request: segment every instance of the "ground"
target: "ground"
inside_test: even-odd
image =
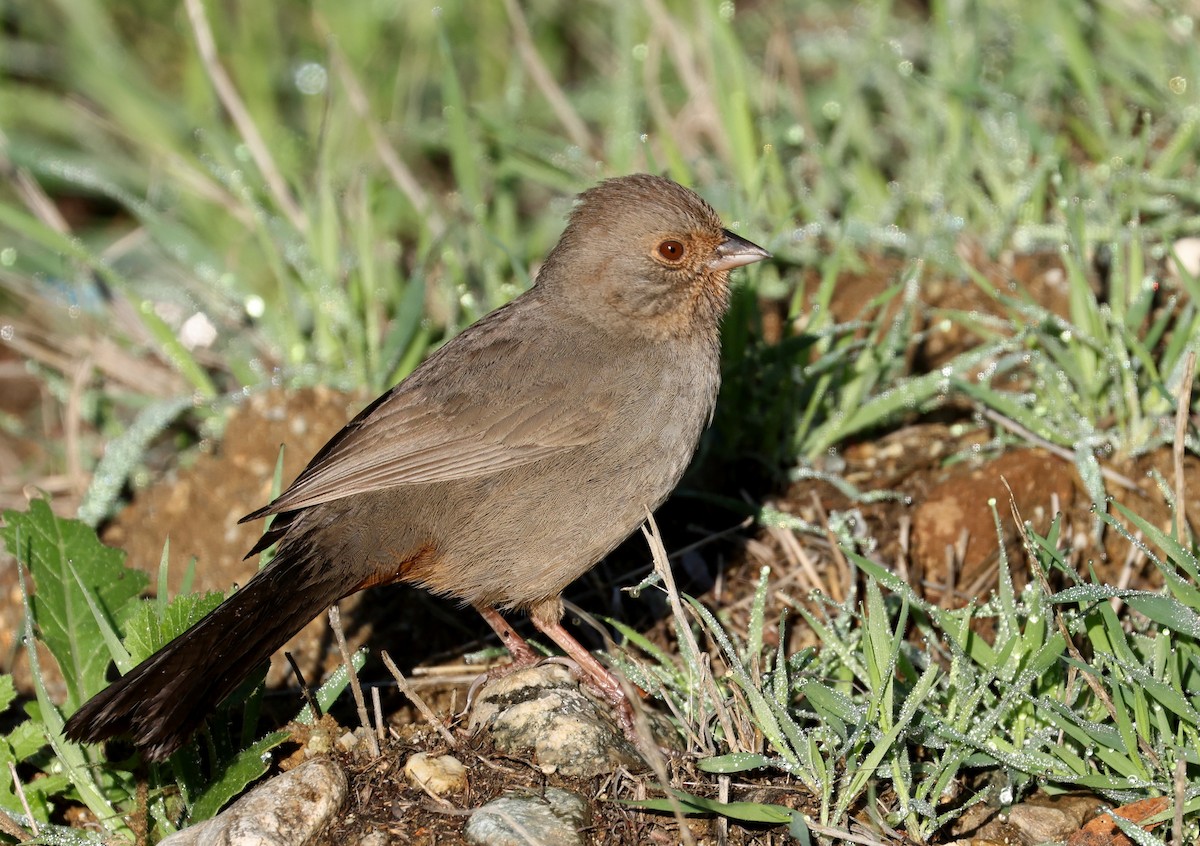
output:
[[[931,419],[911,418],[843,445],[825,467],[864,494],[888,492],[887,498],[853,497],[827,481],[803,480],[781,486],[748,481],[757,500],[818,527],[829,527],[831,515],[847,515],[858,523],[853,532],[871,556],[900,572],[930,601],[954,608],[988,593],[996,583],[1000,559],[991,502],[996,506],[1012,571],[1024,574],[1015,513],[1041,531],[1060,513],[1077,563],[1088,563],[1105,582],[1137,587],[1154,584],[1155,574],[1118,534],[1110,531],[1097,543],[1091,505],[1071,462],[1035,446],[996,452],[986,447],[991,435],[967,408],[950,408]],[[194,556],[198,590],[224,590],[248,578],[256,564],[241,560],[261,530],[257,523],[238,525],[238,517],[268,501],[279,446],[284,444],[284,483],[370,398],[316,388],[292,392],[271,388],[236,405],[220,440],[206,440],[183,456],[160,450],[153,480],[102,531],[103,540],[127,551],[129,563],[156,576],[163,543],[170,538],[173,591]],[[804,599],[814,590],[842,600],[858,576],[827,537],[745,524],[739,514],[677,497],[660,514],[669,549],[698,544],[678,563],[681,585],[736,624],[745,617],[761,565],[773,569],[773,605]],[[515,785],[538,786],[547,779],[527,762],[502,759],[482,746],[468,751],[472,791],[447,810],[409,786],[398,772],[404,757],[416,750],[443,752],[404,702],[393,696],[387,703],[396,735],[382,760],[355,761],[354,806],[343,822],[347,830],[402,829],[411,843],[457,843],[464,823],[460,812]],[[478,667],[462,662],[463,653],[495,644],[473,615],[409,589],[389,589],[350,599],[343,607],[352,644],[390,651],[440,714],[461,702]],[[671,627],[653,602],[633,600],[618,589],[638,583],[650,566],[644,544],[635,537],[568,594],[580,607],[636,623],[661,645],[672,647]],[[673,819],[641,813],[611,800],[646,796],[647,775],[623,773],[602,781],[567,785],[595,798],[592,833],[596,843],[673,842]],[[1150,469],[1172,478],[1172,455],[1163,450],[1112,467],[1134,484],[1111,492],[1154,524],[1168,528],[1170,516]],[[984,271],[997,282],[1014,277],[1044,305],[1061,313],[1065,307],[1062,272],[1054,256],[1022,256]],[[900,262],[885,257],[865,259],[861,270],[844,273],[831,306],[838,320],[847,320],[903,271]],[[37,417],[50,438],[59,434],[37,381],[24,375],[9,357],[2,372],[6,413]],[[942,310],[983,311],[995,307],[972,284],[931,274],[920,291],[929,322]],[[325,619],[317,619],[288,645],[308,680],[316,680],[338,663]],[[955,323],[930,333],[913,355],[921,369],[932,369],[979,341]],[[733,784],[733,797],[804,808],[807,798],[787,777],[766,776]],[[0,453],[27,468],[47,459],[39,440],[0,435]],[[781,830],[731,827],[726,843],[785,842]],[[0,629],[10,668],[22,679],[24,652],[13,647],[17,621],[11,614]],[[727,496],[745,486],[728,466],[696,477]],[[685,760],[675,763],[676,782],[704,792],[710,783]],[[762,302],[766,338],[780,331],[778,306]],[[713,838],[724,823],[696,819],[691,823],[697,840]],[[1190,456],[1186,464],[1187,489],[1200,491],[1200,463]],[[276,687],[292,683],[283,661],[276,660],[270,681]],[[51,489],[60,511],[70,511],[75,500],[68,489]],[[802,627],[792,626],[795,649],[812,640]],[[365,671],[367,682],[387,679],[374,662]]]

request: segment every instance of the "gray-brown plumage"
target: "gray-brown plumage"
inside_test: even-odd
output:
[[[630,534],[678,483],[711,416],[719,385],[719,324],[728,304],[728,270],[768,257],[768,252],[724,230],[713,209],[696,194],[662,177],[637,175],[605,181],[581,195],[562,236],[527,293],[487,315],[435,352],[406,379],[370,405],[325,446],[281,497],[243,519],[280,515],[250,554],[279,542],[273,561],[205,619],[85,704],[67,723],[67,736],[88,742],[128,733],[150,758],[163,758],[181,745],[209,712],[254,668],[329,604],[366,586],[404,581],[471,604],[483,614],[521,664],[535,657],[496,610],[521,609],[578,663],[586,676],[616,702],[622,694],[613,677],[561,627],[561,591]]]

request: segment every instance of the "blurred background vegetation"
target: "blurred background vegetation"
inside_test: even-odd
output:
[[[179,411],[178,398],[190,396],[202,419],[221,396],[270,382],[381,389],[405,375],[432,346],[525,287],[560,230],[572,194],[605,176],[640,170],[663,172],[701,191],[738,230],[765,243],[779,260],[752,270],[731,324],[730,366],[750,355],[754,298],[786,301],[786,318],[833,350],[828,300],[835,275],[871,254],[891,254],[937,266],[968,284],[972,260],[1050,248],[1090,261],[1095,249],[1148,249],[1148,261],[1162,260],[1177,238],[1196,231],[1200,210],[1196,165],[1200,93],[1195,9],[1188,4],[1123,2],[745,3],[414,3],[233,3],[60,1],[4,4],[0,114],[0,286],[5,342],[69,397],[72,379],[85,379],[83,417],[104,437],[124,432],[137,413],[151,430]],[[844,414],[907,373],[885,360],[870,369],[892,368],[849,402],[832,395],[783,397],[809,424],[769,459],[783,464],[836,443]],[[97,440],[77,459],[87,470],[100,454]],[[836,424],[811,440],[812,428],[828,417]],[[828,284],[797,286],[805,270]]]

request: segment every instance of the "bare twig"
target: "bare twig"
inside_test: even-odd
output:
[[[33,815],[24,792],[22,784],[18,776],[14,762],[10,760],[8,764],[12,779],[14,791],[16,792],[29,823],[33,836],[37,837],[39,833],[37,822]]]
[[[13,838],[19,842],[25,842],[33,838],[31,835],[23,829],[17,821],[13,819],[7,811],[0,809],[0,833]]]
[[[430,726],[453,748],[458,748],[459,744],[457,740],[437,716],[433,710],[413,688],[386,651],[381,651],[381,657],[385,666],[395,679],[400,690],[417,708]]]
[[[279,207],[298,231],[308,232],[308,219],[292,195],[291,191],[270,153],[269,149],[232,81],[219,59],[214,37],[201,0],[185,0],[185,5],[192,28],[201,61],[221,103],[229,115]]]
[[[1173,782],[1174,812],[1172,826],[1172,839],[1174,846],[1184,846],[1183,831],[1183,816],[1188,784],[1186,774],[1187,760],[1181,753],[1175,763]]]
[[[376,729],[376,734],[378,741],[382,743],[386,739],[386,735],[381,703],[381,694],[378,686],[373,686],[371,690],[372,704]]]
[[[302,695],[309,707],[314,722],[320,719],[322,715],[318,703],[299,666],[291,652],[284,652],[285,657],[291,668],[296,678],[301,689]]]
[[[338,647],[347,670],[361,725],[369,730],[372,725],[366,707],[365,700],[340,620],[340,610],[335,603],[329,609],[328,613],[331,627],[334,633]],[[377,756],[381,753],[374,734],[368,731],[367,736],[373,756]]]

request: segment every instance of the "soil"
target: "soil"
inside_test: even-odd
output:
[[[968,409],[951,409],[934,419],[914,418],[841,447],[836,474],[867,496],[854,496],[827,481],[803,480],[784,485],[738,477],[736,464],[695,475],[719,495],[746,488],[749,499],[822,528],[849,517],[866,553],[903,575],[930,601],[950,608],[980,599],[995,588],[1001,559],[997,531],[1017,585],[1026,571],[1018,526],[1026,520],[1040,533],[1059,515],[1075,562],[1090,564],[1102,580],[1134,587],[1155,585],[1156,574],[1117,532],[1096,533],[1092,505],[1071,463],[1038,447],[991,452],[990,434],[971,419]],[[283,480],[291,480],[311,455],[369,399],[316,388],[291,393],[273,389],[250,397],[233,411],[221,442],[204,444],[188,465],[171,466],[104,529],[103,539],[127,551],[130,564],[156,576],[164,541],[170,538],[172,591],[177,589],[189,558],[197,559],[195,589],[223,591],[252,575],[255,565],[242,559],[261,531],[259,524],[238,525],[237,518],[268,500],[279,444],[285,444]],[[681,586],[735,622],[746,617],[760,567],[770,565],[775,594],[802,600],[815,590],[839,600],[849,595],[858,576],[825,533],[806,534],[745,524],[742,515],[691,497],[676,497],[659,513],[668,550],[691,548],[676,561]],[[468,613],[416,591],[389,587],[342,604],[351,644],[389,650],[439,714],[461,702],[479,667],[462,661],[463,652],[494,645],[485,626]],[[393,700],[387,708],[398,738],[384,758],[362,765],[346,827],[403,828],[409,843],[461,843],[463,817],[434,808],[399,775],[403,759],[414,750],[438,752],[407,705]],[[620,591],[649,571],[645,543],[635,537],[567,595],[591,613],[606,613],[644,630],[653,641],[672,647],[672,628],[654,599],[635,600]],[[946,311],[991,314],[996,306],[977,286],[933,273],[922,283],[921,298],[930,330],[912,353],[913,368],[935,368],[980,341],[960,325],[940,319]],[[1055,255],[1031,255],[991,263],[975,256],[985,276],[999,287],[1013,284],[1059,314],[1066,310],[1065,276]],[[1134,486],[1111,485],[1112,495],[1155,525],[1170,530],[1170,514],[1150,472],[1173,478],[1172,457],[1164,450],[1112,467]],[[597,843],[676,842],[675,820],[642,813],[608,800],[594,802],[593,837]],[[898,258],[870,257],[840,277],[831,309],[838,320],[850,320],[907,268]],[[484,748],[471,752],[472,793],[459,806],[473,808],[513,785],[541,785],[546,777],[525,762],[502,760]],[[317,619],[287,646],[311,683],[339,663],[325,620]],[[732,798],[801,806],[808,800],[785,778],[774,777],[737,783]],[[567,785],[599,799],[644,797],[648,779],[623,773],[600,784]],[[1200,518],[1200,461],[1189,455],[1184,466],[1189,520]],[[782,831],[732,827],[729,844],[784,842]],[[761,303],[767,343],[783,333],[781,303]],[[0,437],[0,453],[37,461],[39,447]],[[712,780],[683,765],[677,777],[700,793]],[[716,836],[712,821],[688,820],[697,840]],[[277,658],[269,683],[295,686]],[[366,682],[386,682],[383,670],[372,663],[364,673]],[[12,358],[0,358],[0,379],[10,376]],[[794,631],[795,648],[812,638],[805,631]],[[11,643],[15,620],[0,623]]]

